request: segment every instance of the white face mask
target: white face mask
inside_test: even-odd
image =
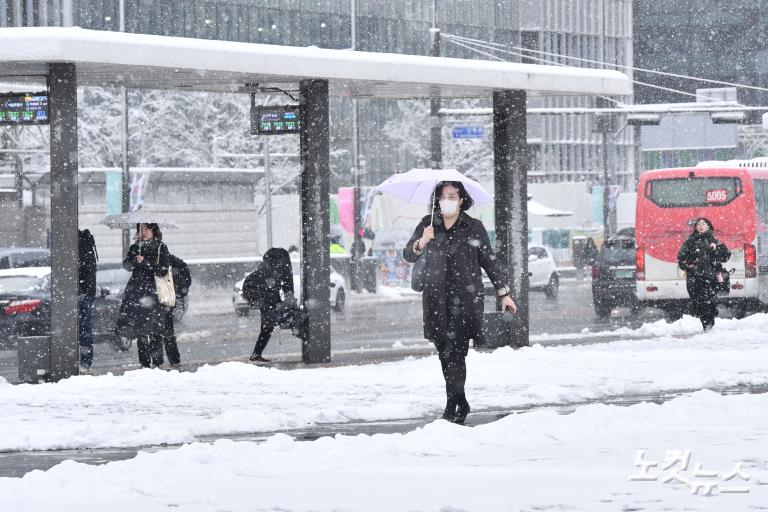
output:
[[[459,207],[459,201],[455,200],[442,199],[439,200],[439,204],[441,212],[447,215],[452,215],[458,211]]]

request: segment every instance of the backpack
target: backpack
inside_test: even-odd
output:
[[[182,297],[186,296],[192,283],[192,280],[188,265],[179,257],[171,255],[170,260],[175,288],[177,296]]]
[[[79,293],[91,296],[96,294],[96,276],[98,255],[94,238],[88,229],[79,231],[78,236],[79,258]]]
[[[242,292],[243,297],[251,307],[261,308],[264,304],[264,300],[267,287],[266,279],[264,277],[264,273],[258,268],[257,270],[248,275],[243,283]]]

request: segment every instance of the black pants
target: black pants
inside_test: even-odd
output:
[[[278,322],[278,315],[275,306],[268,306],[260,309],[261,319],[261,327],[259,335],[253,351],[253,355],[260,356],[266,347],[271,337],[272,333]]]
[[[174,308],[166,308],[166,320],[165,331],[163,335],[163,343],[168,360],[170,364],[175,365],[180,364],[180,355],[175,334],[173,312],[174,314]]]
[[[447,407],[455,406],[466,402],[465,390],[466,376],[466,357],[468,352],[469,340],[467,336],[466,321],[461,306],[450,300],[446,318],[446,332],[437,339],[432,340],[437,349],[445,382]]]
[[[139,361],[142,367],[157,367],[162,365],[164,360],[163,355],[163,335],[142,335],[138,337],[137,342]]]
[[[690,299],[690,311],[692,315],[699,318],[704,328],[713,326],[718,313],[717,308],[717,292],[713,278],[691,276],[687,279],[686,283],[688,292]]]

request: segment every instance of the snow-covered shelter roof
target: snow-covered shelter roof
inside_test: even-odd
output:
[[[49,63],[76,63],[78,85],[119,86],[141,88],[233,92],[251,92],[245,84],[294,84],[303,79],[328,79],[330,95],[362,97],[403,98],[429,97],[431,89],[437,88],[442,97],[489,97],[492,90],[521,89],[533,94],[632,95],[632,86],[627,76],[617,71],[596,69],[379,53],[208,40],[90,30],[74,27],[0,28],[0,80],[26,81],[35,76],[41,81]]]

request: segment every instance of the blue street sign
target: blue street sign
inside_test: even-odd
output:
[[[485,128],[482,126],[457,126],[452,129],[452,136],[454,139],[469,138],[485,138]]]

